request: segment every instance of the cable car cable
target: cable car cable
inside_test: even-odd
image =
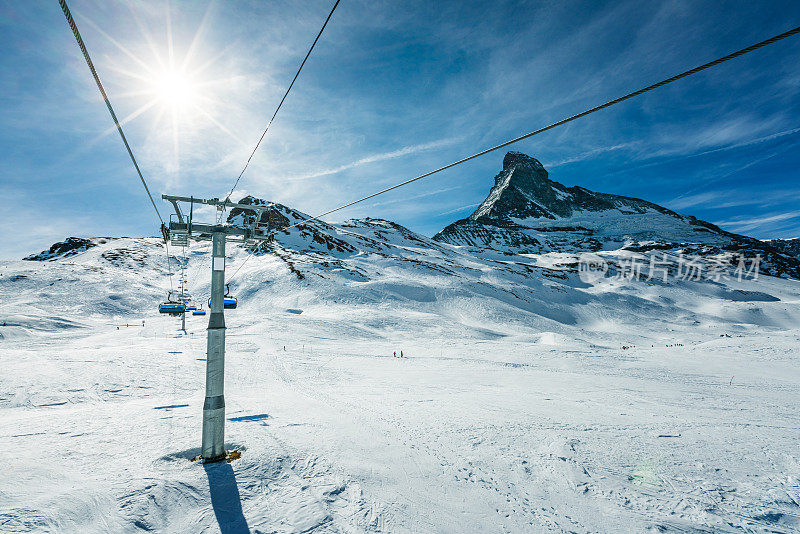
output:
[[[151,193],[136,160],[108,97],[96,71],[80,33],[68,7],[65,0],[59,0],[59,3],[87,64],[93,76],[116,127],[139,177],[158,217],[163,228],[165,226],[164,221],[155,203]]]
[[[230,198],[256,152],[287,97],[304,66],[314,48],[321,36],[341,0],[336,0],[334,5],[318,33],[306,55],[302,61],[290,84],[279,103],[276,109],[252,152],[248,158],[243,168],[230,191],[226,197],[226,200]]]
[[[171,261],[165,223],[155,203],[149,188],[136,160],[119,121],[102,84],[80,33],[65,0],[59,0],[59,3],[80,49],[105,103],[132,162],[153,207],[161,224],[161,229],[164,236],[165,244],[165,253],[167,261],[168,271],[168,277],[170,284],[170,296],[174,291],[174,287],[172,279]]]
[[[538,129],[433,170],[340,206],[286,227],[270,232],[269,236],[282,232],[341,210],[430,176],[463,163],[544,132],[650,91],[741,56],[794,35],[800,33],[800,26],[792,29],[712,61],[706,63],[635,91]],[[233,278],[253,254],[250,254],[229,279]]]
[[[643,88],[589,109],[492,147],[449,164],[366,196],[279,230],[284,231],[341,210],[377,196],[409,184],[460,164],[531,137],[632,98],[735,58],[786,38],[800,33],[800,26],[710,62],[704,64]]]
[[[170,293],[175,290],[174,289],[172,279],[172,275],[170,257],[169,250],[168,246],[169,246],[167,241],[165,241],[165,250],[168,268],[168,277],[170,284]]]

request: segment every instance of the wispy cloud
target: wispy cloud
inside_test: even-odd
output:
[[[732,144],[709,150],[692,154],[692,157],[707,155],[708,154],[747,147],[763,143],[789,136],[800,132],[800,128],[794,128],[767,135],[766,135]]]
[[[763,123],[754,123],[747,127],[738,122],[734,129],[728,121],[705,128],[702,133],[688,132],[682,129],[667,134],[663,134],[656,140],[650,140],[646,143],[636,143],[641,149],[632,155],[632,159],[640,161],[640,164],[626,166],[613,174],[625,173],[670,164],[674,162],[751,147],[788,137],[800,133],[800,128],[793,128],[755,137],[751,137],[755,130],[763,129]],[[595,157],[618,147],[622,148],[625,146],[615,145],[605,150],[599,149],[594,155]],[[718,127],[725,130],[724,134],[713,135],[709,132]],[[631,148],[635,143],[627,143],[626,148]],[[577,156],[574,160],[579,161],[583,157]],[[571,158],[564,162],[572,162]],[[650,150],[656,146],[660,148]]]
[[[690,194],[701,189],[706,189],[712,184],[720,182],[749,168],[753,167],[778,155],[778,152],[772,152],[764,155],[735,168],[732,170],[727,171],[715,177],[703,180],[698,186],[687,189],[683,193],[667,203],[673,205]]]
[[[367,164],[393,159],[451,145],[459,141],[459,138],[450,138],[423,144],[410,145],[393,151],[376,154],[361,158],[355,161],[337,167],[315,171],[307,174],[288,177],[287,180],[299,180],[308,179],[331,175],[335,174]]]
[[[459,212],[479,206],[482,202],[477,202],[479,203],[474,203],[462,206],[443,212],[439,213],[438,216],[448,215]]]
[[[75,214],[65,213],[59,208],[47,210],[47,217],[41,217],[41,204],[29,194],[23,190],[14,190],[3,187],[0,191],[0,197],[16,207],[14,215],[3,222],[4,234],[10,237],[1,241],[3,248],[3,257],[14,259],[20,259],[24,256],[44,250],[55,242],[64,240],[67,236],[82,236],[89,237],[92,227],[89,214]],[[24,240],[18,237],[24,235]]]
[[[766,206],[780,202],[792,202],[800,200],[800,187],[796,189],[786,189],[749,195],[745,194],[741,191],[719,190],[709,191],[687,196],[665,203],[670,208],[676,210],[682,210],[696,206],[704,206],[708,208],[720,209],[747,206]]]
[[[730,220],[714,222],[719,226],[732,228],[737,231],[748,231],[756,229],[769,224],[800,218],[800,211],[792,211],[790,212],[780,213],[751,218],[737,218]]]
[[[450,187],[410,196],[384,201],[374,203],[364,206],[367,208],[389,205],[406,202],[412,200],[417,200],[423,198],[439,195],[439,194],[460,189],[462,186],[457,186]]]
[[[587,151],[581,153],[571,157],[553,162],[543,163],[546,168],[552,169],[564,165],[577,162],[593,159],[603,154],[633,147],[639,144],[639,142],[628,142],[606,147],[600,147]]]

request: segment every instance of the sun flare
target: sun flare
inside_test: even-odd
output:
[[[154,91],[161,104],[171,111],[179,111],[193,107],[196,103],[198,95],[196,85],[191,78],[186,75],[179,72],[172,71],[168,71],[161,74],[157,79],[154,85]]]
[[[238,145],[246,144],[229,125],[231,118],[223,115],[240,109],[235,99],[231,97],[229,80],[237,76],[221,64],[222,52],[208,48],[204,30],[209,18],[210,3],[205,16],[193,36],[183,31],[179,32],[187,38],[174,41],[171,19],[166,17],[166,40],[159,36],[161,19],[150,24],[138,20],[142,35],[132,35],[131,43],[123,43],[102,32],[119,51],[112,68],[119,76],[113,98],[129,99],[128,105],[132,110],[118,121],[122,126],[135,121],[147,121],[145,142],[164,164],[164,171],[175,177],[180,175],[181,161],[187,157],[181,154],[182,147],[191,146],[195,157],[200,157],[196,151],[197,142],[209,135],[223,133]],[[101,136],[112,135],[116,128],[110,127]]]

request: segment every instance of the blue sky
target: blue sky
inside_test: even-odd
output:
[[[800,2],[692,1],[394,2],[343,0],[233,197],[253,194],[314,214],[452,161],[768,37],[800,24]],[[73,0],[69,3],[102,79],[144,173],[155,193],[224,197],[234,181],[333,2],[257,1],[226,2]],[[800,37],[795,37],[513,146],[540,159],[556,181],[600,191],[644,198],[758,238],[800,236]],[[0,258],[18,258],[68,236],[156,235],[158,223],[56,1],[0,1],[4,53],[0,57],[0,194],[6,203],[0,219]],[[506,152],[501,150],[335,215],[332,220],[369,216],[388,218],[427,235],[468,214],[485,198]]]

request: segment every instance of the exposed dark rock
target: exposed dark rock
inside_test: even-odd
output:
[[[767,240],[766,243],[784,254],[800,259],[800,238],[792,238],[790,239],[777,239]]]
[[[680,218],[678,214],[655,204],[636,198],[594,192],[581,187],[567,187],[548,178],[548,173],[541,163],[534,158],[518,152],[508,152],[503,161],[503,169],[494,179],[494,185],[487,198],[469,218],[479,222],[499,225],[508,224],[512,218],[517,219],[544,218],[548,219],[567,218],[579,211],[595,212],[609,210],[618,210],[630,213],[645,213],[649,210],[654,210]]]
[[[118,267],[128,266],[133,267],[145,267],[147,255],[144,251],[122,247],[120,248],[104,251],[101,255],[102,258],[112,264]]]
[[[22,260],[31,261],[49,261],[54,259],[67,257],[76,255],[98,245],[96,243],[88,239],[76,237],[69,237],[64,241],[55,243],[49,249],[36,254],[27,256]]]
[[[258,224],[261,226],[266,226],[268,230],[273,230],[283,228],[290,225],[289,219],[279,211],[282,208],[286,208],[285,206],[278,204],[271,203],[265,200],[248,195],[238,201],[239,204],[264,206],[273,205],[270,209],[263,211]],[[237,219],[244,217],[248,223],[256,216],[256,211],[239,208],[232,208],[226,220],[232,224],[236,223]]]

